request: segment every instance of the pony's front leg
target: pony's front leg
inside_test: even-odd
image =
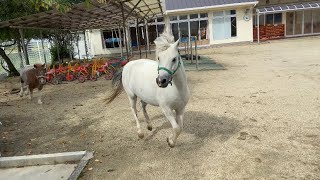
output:
[[[31,90],[28,86],[27,92],[28,90],[29,95],[29,99],[32,100],[33,96],[33,89]]]
[[[27,85],[23,87],[27,90],[24,90],[24,95],[26,96],[30,94],[29,85]]]
[[[183,117],[185,110],[184,108],[180,110],[176,110],[176,120],[182,131],[183,127]]]
[[[176,121],[173,110],[168,107],[164,106],[161,107],[167,119],[168,119],[172,126],[173,130],[173,131],[172,135],[168,138],[167,139],[168,145],[172,148],[174,147],[177,139],[181,132],[181,127],[179,125]]]
[[[19,95],[21,97],[23,97],[24,89],[24,85],[25,84],[21,83],[21,89]]]
[[[42,93],[40,89],[38,92],[39,96],[38,97],[38,103],[39,105],[43,104],[41,99],[42,97]]]

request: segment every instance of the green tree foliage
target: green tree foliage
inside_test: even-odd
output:
[[[85,2],[89,4],[90,0],[0,0],[0,21],[4,21],[25,16],[32,14],[49,10],[56,9],[62,12],[67,12],[71,6],[78,3]],[[0,28],[0,55],[5,61],[8,66],[8,72],[12,75],[20,75],[5,52],[3,48],[9,45],[7,42],[13,42],[13,45],[17,43],[21,48],[21,43],[19,31],[16,29]],[[24,31],[25,33],[25,37],[27,40],[33,38],[39,38],[39,31],[29,29]],[[100,2],[106,2],[106,0],[97,0]],[[47,34],[51,34],[48,31]]]

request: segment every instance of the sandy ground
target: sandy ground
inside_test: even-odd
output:
[[[175,148],[169,148],[165,139],[171,132],[171,127],[159,108],[148,106],[148,111],[155,129],[150,133],[143,122],[145,139],[139,140],[136,132],[136,128],[132,121],[133,117],[129,108],[128,101],[124,93],[109,106],[104,105],[101,98],[110,93],[111,85],[109,81],[101,80],[94,82],[61,84],[57,86],[49,85],[44,88],[44,105],[38,106],[35,99],[31,102],[26,98],[21,98],[16,95],[7,95],[3,93],[19,85],[17,79],[9,79],[1,82],[0,89],[1,94],[0,119],[4,125],[0,128],[1,136],[0,145],[2,156],[6,156],[86,150],[95,150],[95,156],[86,169],[81,179],[232,179],[320,179],[320,123],[319,119],[320,59],[320,37],[302,38],[273,41],[269,43],[232,46],[200,50],[201,54],[209,55],[217,62],[223,64],[228,70],[213,71],[187,72],[188,80],[192,94],[185,116],[185,127]],[[139,108],[139,116],[143,121],[141,108]]]

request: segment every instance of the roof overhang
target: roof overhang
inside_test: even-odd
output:
[[[95,0],[91,0],[88,7],[86,3],[74,4],[68,12],[64,13],[54,10],[39,13],[18,18],[2,22],[0,22],[0,28],[8,27],[11,28],[52,29],[61,30],[75,30],[98,29],[112,29],[117,28],[123,24],[123,18],[126,22],[135,21],[137,18],[149,20],[148,19],[163,15],[162,4],[159,0],[108,0],[107,3],[100,3]],[[121,13],[123,8],[123,14]]]
[[[297,11],[302,10],[316,9],[320,9],[320,1],[316,2],[309,2],[297,4],[279,5],[275,6],[265,7],[256,9],[256,12],[259,14],[271,14],[279,12]]]
[[[169,14],[184,13],[196,11],[206,11],[222,9],[233,8],[245,7],[249,7],[252,6],[252,7],[256,6],[259,2],[260,1],[256,1],[252,2],[247,2],[239,3],[225,4],[221,5],[207,6],[200,7],[188,8],[182,9],[166,10],[165,14],[171,15]]]

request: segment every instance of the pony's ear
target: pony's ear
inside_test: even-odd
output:
[[[37,66],[38,65],[34,64],[34,68],[37,68]]]
[[[45,67],[45,63],[41,66],[44,67]]]
[[[180,42],[180,38],[172,45],[177,48],[178,48]]]
[[[156,46],[158,43],[158,42],[159,41],[155,40],[153,41]]]

